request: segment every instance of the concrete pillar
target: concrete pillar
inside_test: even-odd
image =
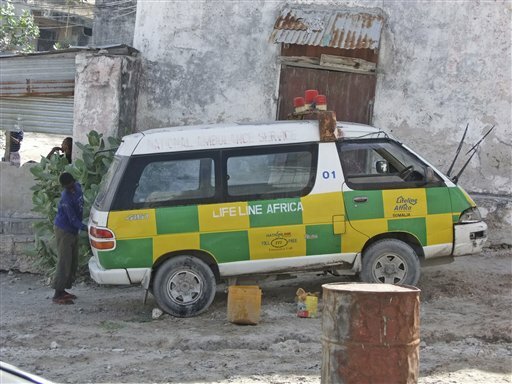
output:
[[[120,137],[135,131],[135,122],[138,91],[138,80],[140,64],[138,58],[133,56],[108,54],[106,50],[95,53],[83,52],[76,55],[76,68],[73,135],[75,142],[87,142],[88,131],[95,130],[106,137],[111,136]]]

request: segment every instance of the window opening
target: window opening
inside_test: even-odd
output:
[[[424,186],[426,182],[426,170],[427,166],[415,156],[403,147],[390,141],[382,142],[369,141],[371,142],[356,142],[344,143],[340,145],[340,155],[343,169],[347,183],[352,189],[377,189],[383,187],[383,185],[393,188],[408,188],[416,186]]]
[[[198,159],[171,160],[152,162],[146,165],[142,172],[133,196],[133,203],[151,203],[169,201],[207,198],[215,196],[215,176],[213,159],[209,158],[202,158]]]
[[[259,198],[266,198],[278,196],[289,197],[303,195],[310,185],[314,176],[313,155],[311,151],[300,150],[302,151],[286,151],[274,153],[256,153],[248,155],[230,156],[227,160],[227,192],[230,197],[255,196]]]

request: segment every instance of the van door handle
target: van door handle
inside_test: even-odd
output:
[[[353,200],[356,203],[363,203],[368,201],[368,198],[365,196],[356,196],[358,197],[354,197]]]

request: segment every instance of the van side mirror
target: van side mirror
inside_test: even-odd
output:
[[[381,174],[390,172],[389,171],[389,169],[388,162],[384,160],[381,160],[376,162],[376,169],[377,173]]]

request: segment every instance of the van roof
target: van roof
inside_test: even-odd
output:
[[[295,120],[255,123],[243,123],[215,124],[161,128],[148,130],[123,137],[122,143],[116,154],[125,156],[152,153],[159,153],[224,148],[232,148],[248,146],[257,146],[277,144],[289,144],[307,142],[320,142],[318,121],[314,120],[301,121]],[[355,123],[338,122],[337,127],[341,130],[343,139],[360,137],[369,138],[387,134],[382,131],[368,125]]]

